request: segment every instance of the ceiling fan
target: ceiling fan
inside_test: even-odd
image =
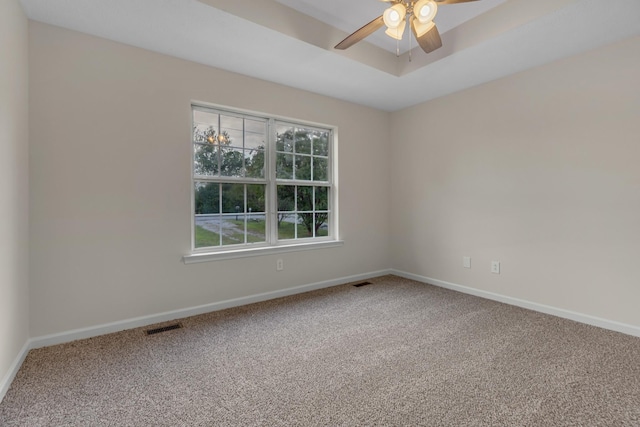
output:
[[[382,15],[362,27],[347,37],[334,47],[337,49],[346,49],[367,37],[383,26],[387,27],[386,34],[397,40],[401,40],[408,23],[420,47],[428,54],[442,46],[442,42],[437,28],[433,20],[436,16],[438,5],[462,3],[478,0],[379,0],[391,4]]]

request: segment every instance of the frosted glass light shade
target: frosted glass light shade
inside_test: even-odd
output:
[[[395,29],[399,27],[404,20],[406,15],[406,6],[400,3],[399,3],[385,10],[383,14],[383,20],[388,29]]]
[[[437,4],[432,0],[420,0],[414,5],[413,12],[416,18],[420,23],[425,24],[432,21],[435,17],[437,13]]]
[[[404,20],[402,21],[401,21],[398,27],[394,28],[388,28],[384,33],[391,37],[398,40],[402,40],[403,34],[406,27],[406,21]]]

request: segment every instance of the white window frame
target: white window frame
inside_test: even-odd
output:
[[[191,239],[191,252],[182,257],[185,264],[290,252],[343,246],[343,242],[339,238],[338,203],[338,163],[337,152],[338,130],[335,126],[219,105],[192,101],[190,105],[191,125],[189,134],[190,148],[190,159],[191,225],[190,229]],[[209,111],[220,114],[239,115],[246,118],[264,119],[267,123],[267,140],[265,150],[265,180],[257,180],[249,178],[220,178],[218,182],[222,181],[246,184],[266,183],[265,218],[265,232],[266,242],[199,248],[195,248],[195,199],[194,184],[200,180],[195,177],[194,168],[193,115],[194,109]],[[276,122],[303,128],[329,132],[327,181],[285,180],[276,178]],[[277,219],[277,187],[280,184],[303,186],[329,186],[328,216],[329,236],[296,239],[278,240]]]

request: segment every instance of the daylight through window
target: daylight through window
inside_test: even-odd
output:
[[[193,106],[192,144],[193,148],[193,250],[198,251],[214,251],[295,244],[335,240],[333,198],[335,185],[332,172],[333,130],[289,121],[197,106]]]

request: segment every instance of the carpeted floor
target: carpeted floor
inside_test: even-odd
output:
[[[391,276],[371,280],[371,285],[360,287],[346,285],[181,320],[184,328],[147,336],[143,328],[31,351],[0,406],[0,426],[640,426],[640,339]]]

